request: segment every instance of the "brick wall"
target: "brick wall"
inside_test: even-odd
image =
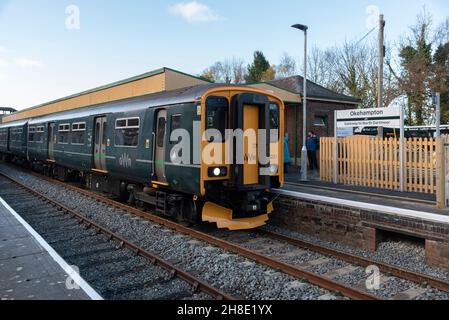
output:
[[[271,216],[271,223],[278,226],[294,231],[315,236],[327,241],[340,243],[364,250],[375,251],[384,231],[394,232],[419,238],[426,239],[426,257],[429,265],[440,267],[449,270],[449,244],[448,240],[449,230],[449,224],[435,223],[413,218],[401,217],[373,211],[363,210],[316,201],[307,200],[286,196],[280,196],[275,203],[276,212]]]
[[[334,111],[339,110],[354,109],[354,105],[331,102],[319,101],[308,101],[307,125],[308,124],[307,132],[313,131],[320,137],[329,137],[334,136]],[[285,120],[286,131],[289,135],[289,148],[292,159],[294,156],[294,144],[295,130],[297,133],[297,155],[300,156],[302,147],[302,134],[303,112],[302,105],[298,104],[290,104],[286,103]],[[321,117],[326,119],[326,126],[314,126],[313,124],[316,117]],[[297,111],[298,123],[295,129],[295,108]]]

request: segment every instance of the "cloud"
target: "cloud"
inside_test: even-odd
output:
[[[206,5],[196,1],[192,1],[187,3],[184,2],[176,4],[170,7],[169,8],[169,12],[173,15],[177,16],[181,16],[190,23],[197,22],[209,22],[218,21],[222,18],[213,10]]]
[[[5,60],[0,57],[0,68],[3,68],[8,66],[8,63],[5,61],[7,60]]]
[[[23,58],[17,58],[13,60],[17,65],[23,68],[39,68],[43,66],[43,64],[39,61],[31,59]]]

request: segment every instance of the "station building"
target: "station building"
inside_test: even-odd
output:
[[[283,79],[267,82],[248,84],[251,86],[263,90],[272,92],[280,97],[284,102],[286,110],[286,131],[289,136],[289,148],[291,156],[295,165],[299,165],[302,146],[303,132],[302,128],[303,120],[303,82],[304,80],[302,76],[294,76]],[[307,132],[312,131],[320,137],[330,137],[334,136],[334,111],[352,109],[357,109],[362,100],[338,93],[323,87],[311,81],[308,81],[307,88],[307,99],[308,103],[307,116]]]
[[[211,83],[208,80],[168,68],[163,68],[86,91],[46,103],[8,115],[4,116],[3,121],[8,122],[35,117],[55,112],[59,112],[108,102],[133,97],[160,92],[174,90],[197,85]],[[303,76],[294,76],[288,78],[267,82],[247,84],[249,86],[276,94],[284,101],[286,108],[286,130],[289,135],[289,149],[295,165],[300,163],[299,159],[302,146],[302,132],[303,114],[302,110]],[[308,80],[308,113],[307,117],[308,131],[313,130],[319,137],[334,136],[334,110],[356,109],[361,101],[356,98],[340,94],[325,88]]]

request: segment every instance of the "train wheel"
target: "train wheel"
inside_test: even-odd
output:
[[[196,224],[198,217],[198,210],[197,203],[192,199],[187,199],[187,198],[182,200],[182,203],[180,212],[178,216],[178,220],[189,224]]]

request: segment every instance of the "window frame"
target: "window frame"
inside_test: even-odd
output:
[[[141,122],[141,118],[139,117],[129,117],[127,118],[117,118],[114,123],[114,147],[123,148],[138,148],[140,140],[140,136],[141,132],[140,133]],[[118,145],[117,142],[117,130],[126,130],[130,129],[138,129],[136,145],[126,146],[128,145]],[[128,126],[129,120],[136,120],[138,121],[138,125],[136,126]],[[126,125],[124,126],[120,126],[116,124],[120,121],[125,121]],[[104,137],[100,137],[101,140]]]
[[[86,133],[85,135],[86,129],[86,122],[74,122],[76,123],[72,123],[71,128],[70,143],[72,145],[82,146],[86,144]],[[72,133],[81,133],[79,132],[83,132],[83,142],[81,143],[77,143],[73,142],[73,138],[76,136]],[[85,127],[81,129],[80,126],[82,125]],[[73,127],[77,126],[77,128],[76,129]]]
[[[36,126],[36,129],[35,134],[38,133],[36,134],[41,134],[40,137],[40,139],[38,140],[35,139],[34,143],[38,143],[42,144],[44,142],[45,132],[45,126]]]
[[[28,130],[28,142],[30,142],[34,143],[35,141],[36,127],[29,127]],[[31,137],[31,133],[32,135],[32,140]]]
[[[64,145],[68,145],[70,140],[70,127],[71,129],[70,123],[63,123],[58,125],[58,144]],[[60,133],[67,133],[67,142],[60,142],[60,137],[61,137]],[[68,127],[67,129],[64,127]],[[63,129],[60,128],[63,127]]]
[[[216,96],[212,95],[212,96],[207,97],[205,104],[205,130],[212,129],[219,130],[222,135],[222,141],[213,141],[213,143],[225,143],[227,138],[226,135],[226,131],[229,127],[230,121],[230,102],[228,98],[223,96]],[[227,102],[226,103],[226,107],[219,107],[225,109],[224,115],[225,115],[223,132],[218,128],[214,127],[210,129],[208,122],[209,112],[209,108],[213,106],[209,106],[209,100],[211,100],[212,99],[222,99]],[[217,112],[218,107],[214,106],[214,112]]]
[[[172,114],[170,117],[170,138],[171,136],[171,135],[174,131],[179,129],[183,129],[181,122],[180,120],[181,127],[174,129],[173,126],[173,120],[175,117],[179,117],[181,121],[182,117],[182,114],[180,113],[176,113],[178,114]],[[173,141],[170,139],[169,138],[170,142],[168,143],[173,144],[177,144],[181,141]]]
[[[326,123],[328,121],[326,121],[328,117],[326,116],[320,115],[316,115],[314,116],[313,125],[315,127],[320,127],[322,128],[327,126]],[[322,124],[317,124],[316,121],[318,119],[322,120]]]

